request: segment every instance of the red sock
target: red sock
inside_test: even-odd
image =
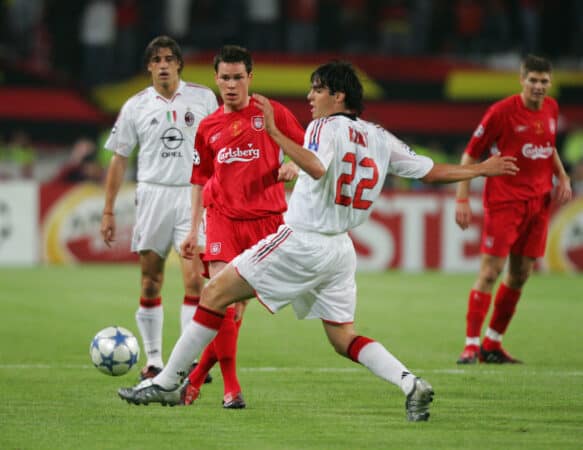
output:
[[[360,352],[364,347],[370,343],[375,341],[365,336],[356,336],[349,345],[347,350],[347,354],[350,359],[357,363],[359,363],[358,357]]]
[[[200,389],[204,382],[209,371],[210,371],[217,361],[216,354],[214,350],[214,339],[205,349],[202,354],[196,367],[190,372],[189,377],[189,381],[191,385],[198,389]]]
[[[140,297],[140,306],[141,306],[145,308],[151,308],[155,307],[160,306],[162,301],[161,297],[153,298],[155,299],[150,299],[142,297]]]
[[[238,334],[242,320],[235,322],[234,318],[235,312],[235,308],[228,308],[225,315],[225,318],[218,333],[213,342],[214,347],[220,366],[224,384],[224,395],[230,394],[235,395],[241,391],[236,371],[236,362]]]
[[[219,330],[222,322],[224,318],[224,314],[210,309],[199,304],[197,308],[193,317],[193,320],[201,325],[214,330]]]
[[[183,304],[193,306],[197,306],[199,303],[200,297],[198,296],[193,296],[185,295],[183,300]]]
[[[521,290],[512,289],[501,282],[497,292],[494,304],[494,310],[490,322],[489,327],[500,334],[504,334],[514,314],[521,294]]]
[[[483,324],[491,302],[491,293],[486,293],[472,289],[470,292],[468,300],[468,306],[466,318],[466,337],[472,338],[475,337],[480,337]]]

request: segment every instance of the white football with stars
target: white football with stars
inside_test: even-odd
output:
[[[137,338],[128,329],[118,326],[110,326],[98,332],[92,340],[90,346],[90,356],[94,366],[101,372],[107,375],[118,376],[126,374],[137,362],[139,358],[139,344]]]

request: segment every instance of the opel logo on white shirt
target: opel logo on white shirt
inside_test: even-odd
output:
[[[176,149],[181,146],[184,139],[181,131],[175,127],[171,127],[166,130],[162,135],[161,139],[163,143],[166,148],[171,150]]]

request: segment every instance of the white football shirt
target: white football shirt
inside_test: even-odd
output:
[[[162,96],[151,86],[128,99],[122,108],[105,144],[105,148],[128,158],[138,144],[137,181],[173,186],[190,186],[190,179],[192,170],[194,150],[194,139],[200,121],[219,107],[213,91],[204,86],[185,82],[181,80],[173,99],[167,99]]]
[[[284,221],[294,229],[330,234],[346,232],[364,222],[372,212],[372,205],[381,192],[386,174],[390,173],[407,178],[421,178],[427,174],[433,166],[433,162],[430,158],[415,154],[408,146],[386,130],[376,124],[342,114],[338,114],[312,121],[305,132],[304,147],[314,152],[327,170],[324,176],[317,181],[301,170],[291,196]]]

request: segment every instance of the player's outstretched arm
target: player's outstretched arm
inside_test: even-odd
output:
[[[501,156],[497,154],[480,163],[468,165],[440,164],[435,164],[432,168],[421,180],[426,183],[449,183],[467,180],[480,176],[484,176],[515,175],[519,170],[515,163],[516,158],[509,156]]]
[[[281,147],[285,154],[289,156],[298,166],[314,179],[319,179],[325,174],[326,169],[319,159],[310,151],[297,144],[280,131],[275,124],[273,109],[268,98],[258,94],[253,94],[257,107],[263,112],[265,121],[265,127],[267,132],[277,144]]]

